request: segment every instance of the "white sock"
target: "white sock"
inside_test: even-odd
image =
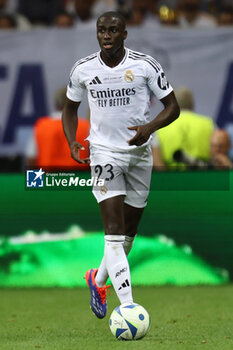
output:
[[[110,278],[116,293],[121,303],[133,302],[132,293],[131,283],[130,272],[128,261],[123,247],[124,239],[124,235],[105,235],[105,251],[106,267]]]
[[[132,248],[134,242],[135,236],[133,237],[129,236],[125,236],[125,240],[123,246],[126,256],[127,254],[127,257],[130,252]]]
[[[106,266],[105,256],[104,256],[98,269],[98,271],[95,278],[96,285],[99,287],[103,287],[106,283],[108,278],[108,274]],[[135,237],[127,236],[125,236],[125,241],[124,239],[123,247],[126,255],[127,257],[132,248],[134,241]]]

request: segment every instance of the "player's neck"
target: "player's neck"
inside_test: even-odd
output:
[[[120,50],[118,51],[113,54],[106,54],[105,52],[101,51],[100,56],[101,54],[101,58],[106,65],[112,68],[117,66],[123,59],[125,55],[125,49],[124,47]]]

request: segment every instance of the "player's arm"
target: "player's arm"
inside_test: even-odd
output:
[[[174,92],[173,91],[165,97],[161,99],[162,104],[163,102],[164,108],[150,123],[143,125],[131,127],[128,127],[128,129],[137,131],[134,137],[128,141],[129,146],[130,145],[135,145],[139,146],[143,144],[149,139],[150,135],[156,131],[157,130],[168,125],[178,118],[178,117],[180,113],[180,109],[175,96]]]
[[[174,92],[173,91],[168,95],[159,101],[163,102],[162,103],[164,107],[164,109],[148,124],[152,131],[152,133],[159,129],[164,127],[168,125],[178,118],[180,113],[180,109],[175,96]]]
[[[63,129],[71,151],[71,157],[79,163],[88,163],[90,159],[80,159],[79,154],[79,150],[84,150],[84,148],[81,144],[76,141],[76,133],[78,125],[78,119],[77,114],[80,103],[81,102],[76,102],[66,98],[66,101],[63,110],[62,115],[62,119]]]

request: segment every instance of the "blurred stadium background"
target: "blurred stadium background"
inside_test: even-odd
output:
[[[55,25],[55,13],[47,22],[40,19],[34,22],[28,17],[30,26],[25,29],[16,26],[11,29],[0,29],[0,172],[0,233],[1,237],[0,258],[2,269],[0,273],[0,285],[7,285],[6,280],[11,273],[20,276],[31,273],[25,252],[25,245],[21,246],[22,252],[9,239],[13,237],[29,237],[27,243],[36,239],[27,233],[33,233],[37,236],[47,231],[47,242],[56,234],[66,234],[73,225],[79,226],[82,233],[101,232],[102,228],[98,207],[90,191],[26,190],[25,161],[26,150],[31,137],[34,123],[41,117],[50,114],[54,109],[54,94],[57,89],[67,84],[70,70],[75,61],[99,49],[95,32],[95,18],[99,11],[97,7],[88,20],[83,20],[73,13],[72,1],[66,1],[66,11],[72,14],[75,24],[65,28]],[[198,6],[201,12],[214,18],[214,25],[194,26],[183,26],[179,19],[179,9],[176,1],[148,1],[148,9],[138,6],[146,1],[137,2],[111,1],[113,8],[119,6],[127,12],[129,26],[126,46],[152,55],[161,63],[174,87],[179,86],[186,86],[195,94],[195,112],[211,117],[217,126],[228,130],[229,134],[233,135],[233,23],[229,22],[225,26],[219,20],[223,3],[218,1],[201,1]],[[191,251],[211,267],[221,269],[215,272],[223,276],[222,283],[233,279],[233,177],[232,170],[197,170],[195,171],[174,171],[154,172],[149,202],[140,225],[139,235],[152,239],[158,235],[166,237],[165,241],[174,247],[188,246],[187,251]],[[26,1],[19,2],[19,9],[10,1],[9,12],[14,17],[21,9],[23,16],[28,14],[22,9]],[[88,109],[86,99],[80,107],[80,116],[88,119]],[[160,103],[152,100],[151,115],[157,114],[161,107]],[[112,8],[102,1],[101,11]],[[156,6],[156,11],[147,12],[151,4]],[[174,273],[182,274],[182,268],[178,268]],[[135,14],[141,14],[139,22]],[[59,252],[69,249],[64,246]],[[172,283],[172,278],[163,283]],[[165,264],[169,264],[169,253]],[[48,252],[53,252],[53,248],[49,247]],[[139,254],[138,261],[144,256]],[[156,261],[155,253],[152,260]]]

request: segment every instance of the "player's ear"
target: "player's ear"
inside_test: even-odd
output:
[[[128,34],[127,30],[125,30],[123,34],[124,41],[126,39]]]

